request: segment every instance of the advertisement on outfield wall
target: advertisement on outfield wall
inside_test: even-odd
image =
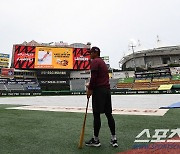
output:
[[[72,53],[73,49],[71,48],[58,48],[40,47],[36,47],[35,62],[35,68],[42,69],[72,69],[73,67],[73,55]]]
[[[33,46],[25,46],[17,45],[15,46],[14,57],[14,68],[23,69],[32,69],[34,68],[35,56],[35,47]]]
[[[73,58],[74,61],[73,64],[73,69],[76,70],[86,70],[90,69],[90,54],[86,48],[74,48],[73,51],[74,60]]]

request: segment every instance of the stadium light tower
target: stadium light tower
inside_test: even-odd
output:
[[[136,47],[136,43],[137,44],[135,40],[134,39],[130,39],[129,42],[129,47],[131,47],[133,52],[133,56],[134,68],[135,73],[136,71],[136,65],[135,60],[134,47]]]

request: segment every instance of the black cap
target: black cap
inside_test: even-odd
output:
[[[99,48],[94,46],[94,48],[93,46],[90,50],[90,52],[99,52],[100,54],[100,49]]]

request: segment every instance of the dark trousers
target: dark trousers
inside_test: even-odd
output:
[[[94,126],[94,134],[97,138],[99,136],[99,132],[101,127],[101,120],[100,113],[93,113],[94,119],[94,124],[93,122]],[[111,133],[111,135],[115,135],[115,123],[114,119],[112,115],[112,113],[105,113],[106,116],[108,121],[108,125],[110,129]]]

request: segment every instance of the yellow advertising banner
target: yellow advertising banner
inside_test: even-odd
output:
[[[73,49],[71,48],[58,48],[40,47],[36,47],[35,58],[35,68],[44,69],[73,69]]]
[[[172,88],[173,84],[168,84],[164,85],[159,85],[161,86],[157,89],[160,90],[170,90]]]
[[[9,58],[0,58],[0,62],[9,62]]]

